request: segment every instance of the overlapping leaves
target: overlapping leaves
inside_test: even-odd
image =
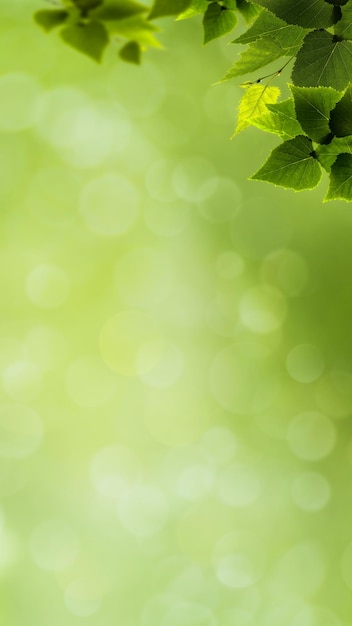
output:
[[[254,72],[283,56],[281,64],[264,77],[260,76],[244,84],[249,90],[266,80],[266,87],[271,89],[272,81],[286,71],[289,80],[289,65],[293,66],[290,89],[292,97],[282,102],[264,104],[262,114],[247,118],[246,126],[251,125],[279,136],[283,141],[271,154],[266,162],[251,178],[268,182],[296,190],[311,189],[319,183],[324,168],[329,174],[330,182],[326,200],[337,198],[352,201],[352,0],[337,0],[333,2],[325,0],[257,0],[256,4],[262,6],[263,10],[248,30],[233,42],[248,46],[224,76],[223,80]],[[237,115],[240,123],[242,115],[242,102]]]
[[[121,42],[119,52],[121,59],[139,64],[142,51],[151,46],[160,46],[155,36],[157,29],[154,21],[170,15],[179,20],[201,16],[204,45],[227,34],[230,38],[240,18],[247,24],[247,29],[231,42],[245,47],[220,82],[256,72],[269,65],[264,76],[256,75],[244,84],[245,92],[239,106],[238,119],[234,135],[251,126],[277,135],[282,141],[252,178],[297,190],[314,188],[319,182],[324,169],[331,178],[326,200],[337,198],[352,201],[352,0],[219,0],[154,0],[151,8],[135,0],[61,0],[62,4],[52,9],[36,11],[35,20],[47,33],[57,29],[64,43],[100,62],[108,44],[117,37]],[[272,82],[282,75],[290,82],[291,97],[280,101],[280,89]]]
[[[182,20],[197,15],[203,15],[203,40],[205,44],[232,31],[236,25],[240,14],[249,23],[262,10],[255,4],[247,0],[154,0],[152,7],[143,4],[136,0],[61,0],[57,0],[58,8],[38,10],[34,16],[35,22],[47,32],[57,29],[64,42],[98,62],[102,60],[103,55],[108,44],[118,38],[124,41],[120,50],[120,56],[123,60],[135,63],[140,63],[141,52],[149,47],[161,47],[154,34],[158,30],[153,21],[170,15]]]
[[[309,28],[324,28],[334,24],[334,19],[335,7],[324,0],[256,0],[256,3],[269,10],[275,15],[289,24],[294,24]]]
[[[150,47],[161,47],[155,36],[157,29],[153,23],[148,19],[149,8],[135,0],[62,0],[62,7],[55,9],[38,10],[34,16],[35,21],[47,32],[58,28],[62,40],[71,47],[100,63],[108,44],[116,39],[123,42],[119,46],[119,55],[122,60],[139,64],[142,51]]]

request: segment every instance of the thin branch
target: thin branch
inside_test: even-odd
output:
[[[286,67],[292,60],[295,56],[294,54],[281,68],[267,75],[261,77],[253,81],[243,83],[243,85],[248,86],[249,86],[253,84],[257,84],[261,83],[264,79],[271,78],[271,81],[275,76],[280,76],[283,71]]]

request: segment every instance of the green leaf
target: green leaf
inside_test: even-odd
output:
[[[330,126],[331,130],[337,137],[341,137],[345,136],[352,135],[352,84],[350,84],[342,98],[336,105],[334,109],[331,113]]]
[[[250,28],[232,43],[248,44],[262,37],[270,36],[275,38],[284,48],[288,49],[300,45],[307,31],[299,26],[289,25],[285,22],[266,10],[263,10]]]
[[[208,6],[208,0],[191,0],[189,7],[184,11],[177,17],[177,20],[187,19],[203,13],[205,12]]]
[[[173,15],[178,15],[184,12],[188,8],[191,3],[191,0],[154,0],[154,2],[149,15],[149,19],[155,19],[161,17]]]
[[[317,157],[322,166],[328,171],[330,171],[332,165],[336,159],[339,154],[346,153],[352,153],[352,135],[345,137],[334,137],[330,143],[321,145],[316,148]]]
[[[156,38],[154,34],[158,30],[156,26],[140,15],[136,15],[129,18],[106,22],[106,27],[113,36],[121,36],[129,40],[138,42],[142,48],[153,47],[158,48],[162,47],[160,43]]]
[[[263,131],[274,134],[278,136],[283,140],[286,140],[292,138],[292,135],[285,133],[281,126],[280,121],[274,113],[257,118],[252,118],[251,125]]]
[[[105,49],[109,42],[109,38],[106,30],[102,23],[94,21],[84,24],[78,24],[69,26],[63,29],[60,33],[60,35],[67,44],[98,62],[101,62],[102,56]]]
[[[346,41],[336,41],[334,36],[326,31],[311,31],[305,38],[302,48],[298,52],[294,68],[292,74],[292,79],[295,84],[301,86],[329,86],[339,91],[343,91],[349,82],[352,72],[352,42]]]
[[[327,194],[325,198],[325,201],[337,199],[352,201],[352,154],[339,154],[336,159],[331,168],[330,183]]]
[[[346,5],[349,0],[326,0],[326,1],[335,6],[341,6]]]
[[[205,44],[214,39],[221,37],[231,31],[237,25],[237,17],[235,12],[220,5],[215,2],[209,3],[209,5],[204,15],[203,22],[204,36],[203,43]]]
[[[334,28],[335,34],[345,39],[352,39],[352,4],[350,3],[346,6],[342,7],[342,18],[335,24]]]
[[[301,135],[289,140],[288,140],[273,150],[267,161],[250,179],[261,180],[298,191],[306,189],[311,189],[317,186],[321,178],[321,169],[317,160],[314,156],[312,141],[307,137]]]
[[[237,4],[236,0],[218,0],[218,2],[220,2],[222,6],[228,9],[235,10],[237,9]]]
[[[270,113],[261,117],[252,119],[252,125],[262,130],[278,135],[284,140],[292,138],[303,133],[302,129],[295,116],[295,112],[293,99],[289,99],[275,104],[268,104],[267,107]]]
[[[72,0],[73,4],[82,11],[87,12],[99,6],[103,3],[103,0]]]
[[[68,12],[63,10],[40,10],[35,13],[33,17],[36,23],[47,32],[48,32],[64,23],[68,16]]]
[[[272,37],[266,37],[256,41],[252,42],[244,52],[240,54],[238,59],[219,82],[223,82],[242,75],[253,72],[262,67],[274,61],[283,55],[283,49]]]
[[[267,104],[268,110],[276,116],[277,120],[277,128],[281,130],[280,134],[287,135],[289,139],[304,133],[297,119],[293,99],[289,98],[287,100],[273,104]]]
[[[234,136],[252,124],[254,119],[269,115],[266,105],[276,102],[280,94],[280,90],[276,87],[272,86],[257,84],[253,84],[246,88],[246,91],[239,104],[238,117],[237,125],[234,134]]]
[[[334,23],[334,8],[323,0],[256,0],[256,3],[272,12],[287,23],[301,26],[305,28],[322,28],[330,26]]]
[[[298,87],[294,85],[289,85],[294,98],[296,116],[306,134],[315,142],[322,143],[331,135],[331,130],[329,125],[330,115],[332,110],[341,97],[340,93],[330,87]]]
[[[119,55],[121,59],[127,62],[139,65],[141,62],[141,47],[136,41],[132,41],[125,44],[119,51]]]
[[[89,14],[95,19],[105,21],[111,21],[123,19],[149,11],[148,8],[144,5],[134,1],[135,0],[105,0],[104,5]]]
[[[255,19],[262,9],[255,4],[246,0],[237,0],[237,7],[239,11],[247,23],[249,23]]]

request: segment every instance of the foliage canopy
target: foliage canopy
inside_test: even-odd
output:
[[[265,163],[251,178],[296,190],[311,189],[318,185],[324,168],[330,179],[326,200],[340,199],[352,202],[352,53],[352,0],[216,0],[154,0],[152,9],[134,0],[62,0],[57,7],[39,10],[34,15],[35,22],[46,31],[58,30],[61,40],[100,63],[107,46],[117,38],[121,42],[118,53],[123,61],[140,64],[142,54],[148,47],[160,47],[155,20],[171,15],[180,20],[202,15],[204,45],[235,30],[239,17],[247,24],[247,30],[231,42],[245,47],[220,82],[256,72],[274,61],[278,61],[279,68],[274,72],[243,83],[244,93],[239,106],[235,135],[250,125],[276,135],[283,141],[272,152]],[[291,95],[288,99],[280,100],[281,90],[271,83],[285,71]]]

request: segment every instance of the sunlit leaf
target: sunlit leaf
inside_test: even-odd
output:
[[[266,132],[278,135],[284,140],[292,138],[300,134],[304,133],[298,121],[296,120],[294,107],[292,98],[272,105],[268,104],[267,107],[270,112],[266,115],[253,119],[252,125]]]
[[[275,115],[276,128],[279,130],[278,134],[287,135],[287,138],[292,138],[303,133],[302,128],[297,119],[293,99],[289,97],[289,99],[273,104],[267,104],[268,110]]]
[[[250,126],[254,118],[258,118],[269,114],[266,104],[271,103],[275,103],[279,97],[280,91],[276,86],[266,86],[259,84],[254,84],[246,88],[245,93],[241,100],[239,107],[237,124],[234,135],[236,135],[247,127]]]

